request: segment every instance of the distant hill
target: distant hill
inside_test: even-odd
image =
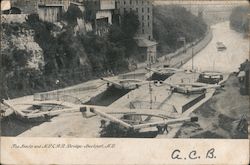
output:
[[[188,11],[183,7],[182,7],[175,5],[160,5],[154,7],[154,19],[153,26],[154,24],[154,29],[153,33],[155,38],[159,44],[158,50],[160,54],[164,54],[169,53],[174,51],[184,45],[183,44],[183,43],[178,41],[179,36],[180,37],[185,37],[187,43],[195,40],[205,35],[205,34],[207,30],[207,26],[206,24],[201,17],[198,17],[194,15]]]

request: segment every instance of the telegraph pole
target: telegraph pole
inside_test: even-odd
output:
[[[151,71],[151,66],[152,68],[151,63],[151,51],[148,50],[147,53],[148,59],[148,63],[150,70],[149,69],[150,76],[149,87],[150,101],[150,109],[152,109],[152,105],[153,101],[152,98],[153,100],[152,95],[152,91],[151,78],[152,78]]]
[[[193,60],[194,54],[194,44],[192,44],[192,72],[194,69],[194,58]]]

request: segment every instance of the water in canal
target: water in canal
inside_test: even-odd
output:
[[[211,28],[213,32],[213,38],[211,42],[200,52],[194,57],[194,66],[200,71],[212,70],[224,72],[231,72],[238,71],[238,67],[248,58],[249,48],[249,41],[248,39],[243,37],[243,34],[237,32],[231,29],[228,21],[226,22],[219,23],[211,27]],[[225,45],[227,49],[223,51],[218,51],[216,45],[217,42],[221,42]],[[189,60],[184,66],[183,64],[183,68],[190,68],[192,65],[192,60]]]
[[[109,87],[108,87],[106,91],[98,96],[94,99],[87,103],[87,104],[92,105],[104,106],[108,106],[110,105],[117,100],[132,90],[120,89],[118,89],[112,86],[111,86]]]

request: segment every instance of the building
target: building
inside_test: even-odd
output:
[[[248,94],[249,96],[250,92],[250,64],[249,60],[247,60],[243,63],[242,63],[239,69],[240,71],[238,75],[239,80],[240,84],[240,90],[242,94]]]
[[[139,20],[140,24],[139,29],[137,33],[137,37],[144,38],[151,40],[153,39],[153,12],[152,1],[150,0],[116,0],[116,8],[118,11],[120,15],[122,15],[126,12],[134,11],[137,13]]]
[[[69,6],[70,2],[70,0],[9,0],[11,6],[11,10],[6,12],[6,14],[38,14],[40,19],[44,21],[52,22],[56,22],[59,21],[64,11],[65,12],[66,12]],[[4,0],[6,1],[8,0]]]
[[[66,12],[70,4],[70,1],[68,0],[38,0],[37,4],[38,8],[37,7],[39,17],[41,20],[51,22],[56,22],[60,20],[63,13]]]
[[[152,63],[156,62],[157,58],[156,55],[157,43],[144,38],[135,38],[136,41],[139,48],[140,57],[141,59],[139,60],[144,61],[146,61]],[[145,55],[146,53],[146,57]]]
[[[33,1],[29,0],[5,0],[1,1],[1,6],[3,1],[4,2],[6,3],[4,4],[10,4],[11,9],[5,14],[9,13],[7,14],[29,14],[36,13],[37,11],[37,0],[31,0]]]
[[[110,26],[112,23],[112,18],[113,12],[115,8],[115,0],[71,0],[71,2],[69,3],[76,5],[81,8],[81,7],[85,8],[83,10],[85,14],[84,15],[85,18],[84,19],[87,24],[90,22],[94,30],[97,35],[101,36],[105,35],[108,31]]]
[[[112,23],[112,18],[113,12],[115,8],[115,0],[83,0],[86,12],[86,16],[85,20],[91,22],[92,22],[93,29],[94,29],[96,34],[101,36],[106,34],[108,32],[109,28],[109,27]]]
[[[117,11],[120,15],[124,15],[125,12],[129,12],[133,11],[137,13],[140,24],[135,39],[139,48],[144,51],[141,52],[146,52],[146,57],[144,58],[148,60],[147,61],[151,63],[155,63],[157,59],[157,54],[156,49],[157,43],[153,41],[153,1],[151,0],[116,0],[115,4]]]

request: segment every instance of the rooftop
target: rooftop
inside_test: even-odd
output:
[[[153,46],[158,44],[159,43],[143,38],[133,38],[135,39],[138,46],[141,47],[148,47]]]

